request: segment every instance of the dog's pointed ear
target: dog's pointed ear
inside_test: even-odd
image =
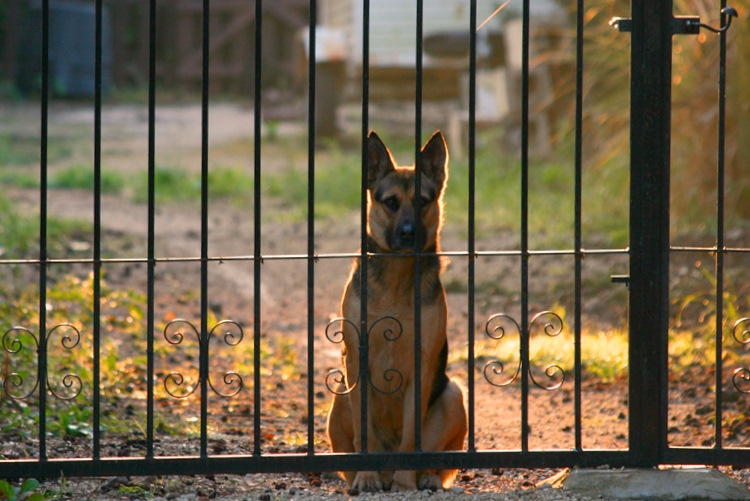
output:
[[[447,176],[447,165],[449,156],[446,142],[441,131],[437,130],[424,145],[421,150],[421,161],[420,165],[422,173],[429,178],[433,180],[441,186],[445,183]]]
[[[395,169],[393,159],[390,152],[375,131],[371,131],[368,136],[368,189],[372,189],[378,182]]]

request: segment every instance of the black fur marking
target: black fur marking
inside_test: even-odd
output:
[[[432,388],[429,399],[429,406],[432,406],[435,401],[440,397],[449,383],[449,379],[446,373],[447,366],[448,348],[447,340],[446,340],[439,356],[439,363],[435,373],[432,385]]]

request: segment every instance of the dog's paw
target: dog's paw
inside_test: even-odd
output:
[[[435,473],[431,472],[424,472],[419,476],[418,487],[421,490],[425,490],[436,491],[442,488],[442,482],[440,476]]]
[[[398,471],[394,473],[393,482],[391,486],[391,490],[396,492],[405,491],[415,490],[417,486],[416,485],[416,471]]]
[[[351,486],[352,490],[357,490],[361,492],[375,492],[383,489],[383,483],[380,475],[378,472],[368,471],[358,472],[357,473]]]

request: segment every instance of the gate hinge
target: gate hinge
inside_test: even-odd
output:
[[[700,18],[696,16],[674,16],[672,19],[672,34],[677,35],[686,34],[690,35],[699,34],[702,27],[715,33],[721,33],[727,30],[730,26],[733,18],[738,16],[737,10],[730,6],[722,8],[721,12],[722,16],[726,16],[726,23],[720,28],[714,28],[700,22]],[[632,19],[619,17],[615,17],[610,20],[609,24],[621,32],[632,32]]]

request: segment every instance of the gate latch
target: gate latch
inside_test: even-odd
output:
[[[722,16],[726,16],[726,23],[720,28],[714,28],[700,22],[700,18],[696,16],[676,16],[672,18],[672,33],[676,35],[685,34],[691,35],[700,33],[700,29],[703,28],[716,33],[721,33],[727,31],[731,25],[732,19],[738,16],[738,12],[732,7],[728,6],[721,9]],[[632,19],[619,17],[615,17],[610,20],[609,24],[621,32],[632,32]]]
[[[621,283],[625,284],[628,289],[630,285],[630,279],[629,275],[611,275],[611,279],[612,283]]]

